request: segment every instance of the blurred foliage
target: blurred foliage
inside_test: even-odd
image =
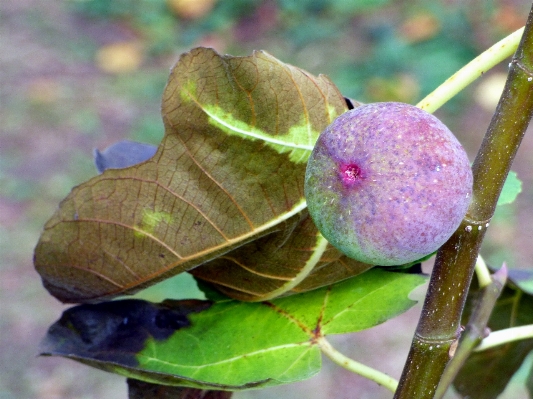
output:
[[[127,24],[135,30],[143,40],[149,55],[158,56],[175,51],[177,47],[185,49],[199,45],[213,46],[219,51],[227,51],[244,55],[254,48],[263,48],[279,58],[306,68],[315,73],[327,73],[346,95],[364,102],[392,100],[414,103],[433,89],[482,50],[485,44],[476,32],[478,20],[496,18],[493,26],[483,25],[485,38],[491,43],[518,26],[519,9],[503,9],[497,2],[466,2],[424,1],[402,2],[387,0],[236,0],[232,1],[198,0],[194,1],[184,0],[86,0],[71,2],[73,11],[84,17],[109,20]],[[449,111],[456,111],[464,96],[460,96],[447,105]],[[310,66],[301,62],[310,61]]]

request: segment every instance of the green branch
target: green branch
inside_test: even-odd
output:
[[[393,392],[395,392],[399,382],[386,374],[372,368],[347,357],[333,348],[329,342],[323,337],[319,337],[316,342],[323,353],[331,360],[338,365],[354,373],[362,376],[379,384]]]
[[[455,353],[455,348],[461,332],[461,316],[477,259],[480,246],[495,209],[498,198],[511,165],[533,113],[533,29],[533,9],[529,15],[524,32],[516,53],[510,64],[508,79],[499,103],[472,168],[474,177],[473,198],[467,214],[458,229],[438,252],[421,315],[404,369],[395,395],[395,399],[428,399],[433,398],[444,371],[450,359]]]
[[[495,44],[464,66],[436,89],[417,104],[418,107],[432,113],[489,70],[493,67],[512,55],[516,50],[525,28],[521,28]]]

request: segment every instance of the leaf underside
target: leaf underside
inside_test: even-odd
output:
[[[144,162],[122,169],[111,169],[73,189],[46,225],[35,251],[35,266],[50,293],[65,302],[93,302],[136,291],[184,271],[191,271],[194,275],[215,285],[229,295],[243,300],[265,300],[289,293],[305,291],[344,279],[367,270],[371,266],[348,259],[324,241],[307,214],[303,191],[303,184],[306,161],[319,133],[337,116],[346,111],[346,102],[335,86],[324,76],[315,77],[298,68],[282,63],[265,52],[255,52],[249,57],[221,56],[211,49],[197,48],[183,55],[173,69],[163,96],[162,107],[165,135],[155,155]]]
[[[252,389],[288,383],[309,378],[320,370],[322,358],[315,339],[331,334],[340,334],[358,331],[375,326],[409,309],[415,302],[408,298],[408,292],[425,281],[424,277],[374,269],[358,276],[333,285],[301,294],[259,303],[250,303],[226,299],[218,302],[202,301],[165,301],[159,305],[139,300],[129,300],[106,302],[95,305],[80,305],[66,311],[58,322],[51,327],[41,346],[44,355],[64,356],[95,367],[151,383],[204,389],[227,390]]]
[[[132,379],[128,379],[128,398],[131,399],[229,399],[232,395],[231,391],[202,390],[191,388],[168,386],[157,384],[153,384],[138,380]]]

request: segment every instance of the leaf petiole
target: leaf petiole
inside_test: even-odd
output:
[[[482,341],[480,345],[475,348],[475,352],[483,351],[497,346],[520,340],[533,338],[533,325],[524,325],[526,326],[521,326],[509,328],[492,332],[491,334]]]
[[[398,381],[386,374],[347,357],[338,351],[322,336],[322,337],[317,338],[316,342],[321,351],[331,360],[336,364],[352,372],[375,382],[390,390],[393,394],[396,390],[398,385]]]
[[[477,261],[475,266],[475,270],[480,288],[483,288],[487,286],[492,283],[492,280],[490,272],[484,260],[481,256],[482,255],[478,255]]]
[[[418,103],[417,106],[426,111],[432,113],[470,84],[486,72],[506,58],[512,56],[516,50],[525,28],[520,28],[492,46],[468,63]]]

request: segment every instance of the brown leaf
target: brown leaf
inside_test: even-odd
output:
[[[306,291],[331,284],[368,270],[371,266],[343,256],[339,251],[325,241],[319,234],[309,215],[305,212],[297,217],[304,219],[295,226],[290,225],[283,231],[275,232],[252,242],[191,271],[193,275],[214,284],[219,290],[231,297],[242,300],[262,301],[272,299],[281,295]],[[317,241],[324,240],[322,250]]]
[[[315,77],[298,68],[282,63],[265,52],[256,52],[250,57],[221,56],[211,49],[197,48],[183,55],[173,69],[163,96],[162,111],[165,127],[165,136],[154,157],[143,163],[124,169],[109,170],[74,189],[46,225],[35,251],[35,265],[49,291],[63,302],[87,302],[133,292],[171,276],[216,259],[246,244],[267,236],[278,245],[297,231],[310,237],[291,240],[283,258],[284,266],[294,269],[286,272],[280,267],[269,273],[283,282],[297,274],[302,278],[301,268],[308,274],[317,265],[323,269],[326,259],[334,264],[339,257],[329,258],[331,251],[313,226],[299,221],[306,219],[303,183],[306,161],[319,133],[337,116],[346,110],[346,103],[336,87],[324,76]],[[257,292],[256,282],[252,288],[240,287],[243,292]],[[338,262],[337,272],[347,266]],[[327,247],[328,258],[321,259]]]

